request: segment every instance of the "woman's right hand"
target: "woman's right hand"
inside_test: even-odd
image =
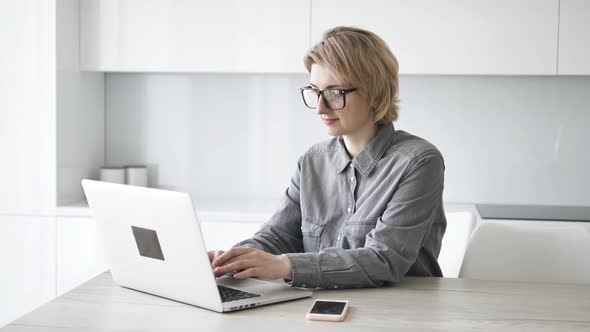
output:
[[[208,256],[210,263],[211,264],[217,257],[221,256],[224,252],[225,251],[217,250],[215,251],[208,251]],[[215,267],[211,266],[213,270],[213,268]],[[218,277],[217,274],[216,277]]]

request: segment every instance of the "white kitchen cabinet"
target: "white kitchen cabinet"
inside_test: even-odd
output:
[[[56,81],[55,58],[55,1],[22,0],[24,1],[0,1],[0,43],[2,47],[0,54],[0,147],[2,163],[0,165],[0,214],[45,214],[52,209],[55,199],[55,160],[54,147],[55,127],[51,125],[55,120]]]
[[[81,69],[94,71],[191,72],[211,72],[304,73],[302,57],[309,46],[309,22],[310,14],[308,1],[270,0],[240,1],[234,0],[212,1],[179,1],[159,0],[146,2],[141,0],[81,0]]]
[[[318,41],[325,30],[338,25],[356,26],[374,31],[386,41],[398,59],[401,74],[516,75],[555,75],[557,62],[558,0],[452,0],[448,1],[428,0],[409,1],[397,0],[369,0],[360,2],[352,0],[312,0],[312,44]]]
[[[590,75],[590,1],[584,0],[560,0],[559,40],[558,75]]]
[[[74,288],[99,274],[109,269],[105,255],[103,242],[97,231],[95,219],[90,217],[58,217],[56,226],[57,274],[57,294],[58,296]]]
[[[476,225],[476,218],[474,214],[467,210],[450,212],[446,210],[446,216],[447,226],[442,241],[441,249],[437,259],[444,277],[449,278],[457,278],[459,274],[466,247],[473,231]]]
[[[55,297],[55,217],[36,217],[0,216],[0,260],[2,264],[2,269],[0,275],[0,327],[34,309]]]
[[[56,212],[61,204],[83,199],[79,178],[92,176],[104,161],[104,73],[80,73],[78,67],[78,0],[25,0],[0,2],[0,43],[4,46],[0,55],[0,149],[2,155],[0,171],[0,256],[3,266],[0,276],[0,326],[55,297],[57,289],[57,251]],[[69,226],[71,237],[75,228]]]
[[[104,73],[80,73],[78,67],[78,0],[63,0],[53,1],[27,0],[23,1],[4,1],[0,3],[0,43],[5,46],[0,53],[0,147],[3,161],[0,166],[0,215],[53,215],[56,206],[83,199],[80,183],[80,178],[93,176],[104,161]]]

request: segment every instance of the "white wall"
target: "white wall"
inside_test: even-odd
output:
[[[590,156],[587,152],[590,141],[590,94],[590,77],[404,77],[401,82],[402,114],[399,126],[433,141],[441,150],[447,161],[445,197],[448,201],[503,203],[590,205]]]
[[[301,104],[298,88],[306,82],[304,76],[205,75],[149,75],[107,74],[107,115],[106,119],[107,161],[108,165],[122,165],[130,163],[145,163],[151,166],[151,186],[189,191],[194,197],[212,199],[219,198],[228,199],[245,197],[265,199],[279,196],[289,180],[298,156],[312,143],[327,137],[312,110],[308,112]]]
[[[98,169],[104,162],[104,73],[79,72],[79,5],[78,0],[59,0],[57,4],[56,12],[57,18],[56,22],[57,82],[56,93],[57,113],[56,120],[51,121],[57,125],[56,140],[57,172],[56,176],[57,186],[57,206],[82,201],[84,197],[80,183],[81,178],[94,177],[98,176]]]
[[[152,166],[153,186],[189,191],[197,199],[234,198],[266,199],[280,197],[289,180],[297,158],[310,145],[327,137],[316,115],[301,104],[298,88],[307,82],[306,75],[170,75],[148,74],[107,74],[107,160],[109,164],[146,163]],[[590,77],[550,77],[405,76],[400,79],[401,115],[397,127],[431,140],[442,151],[446,161],[445,201],[450,202],[467,202],[588,205],[590,194],[590,154],[585,152],[590,141],[590,113],[587,106],[590,102]]]

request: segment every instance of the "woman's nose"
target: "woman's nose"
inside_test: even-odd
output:
[[[323,96],[320,96],[318,100],[317,111],[318,114],[326,114],[331,111],[325,104],[324,99],[323,101]]]

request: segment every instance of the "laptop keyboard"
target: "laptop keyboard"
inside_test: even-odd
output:
[[[255,294],[243,291],[218,285],[217,285],[222,302],[227,302],[245,299],[250,298],[257,297],[261,296],[259,294]]]

